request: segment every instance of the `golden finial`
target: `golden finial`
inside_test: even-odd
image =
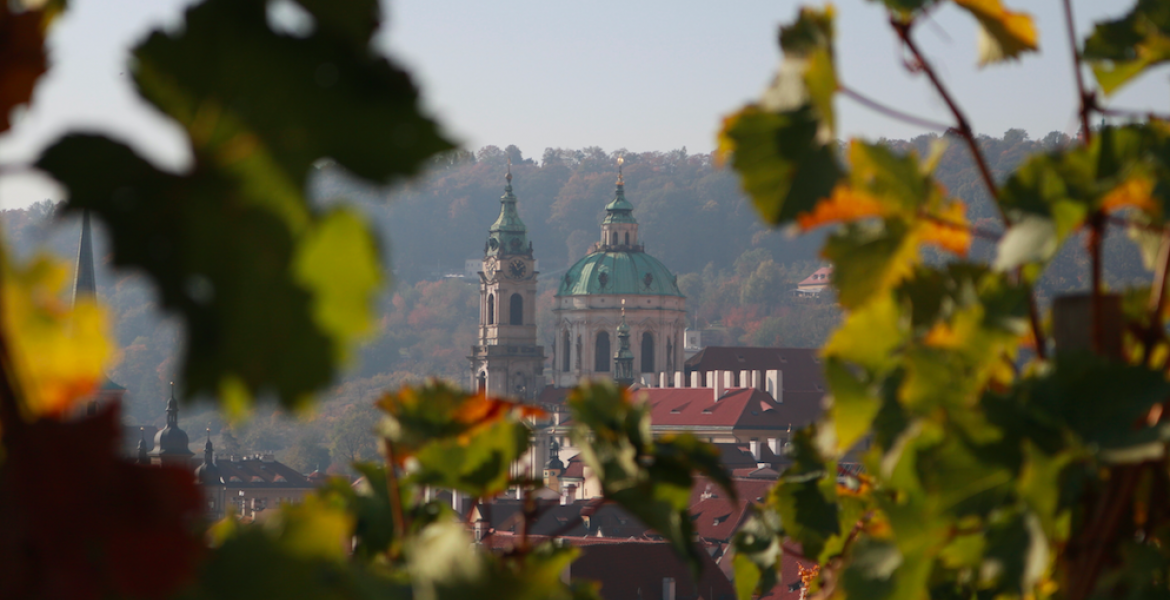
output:
[[[617,181],[617,185],[623,185],[624,181],[622,169],[624,161],[624,157],[618,157],[617,162],[619,172]]]

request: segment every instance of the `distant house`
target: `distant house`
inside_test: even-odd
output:
[[[830,286],[832,278],[833,269],[830,265],[829,267],[822,267],[798,283],[795,293],[798,297],[817,297]]]

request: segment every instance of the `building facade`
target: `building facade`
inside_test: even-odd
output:
[[[634,207],[625,197],[623,180],[619,170],[614,199],[607,205],[600,238],[583,258],[569,268],[559,284],[554,307],[555,336],[552,383],[558,387],[572,387],[585,377],[613,377],[619,348],[618,329],[623,322],[623,311],[633,357],[633,379],[637,381],[682,370],[684,358],[684,333],[686,326],[686,299],[678,288],[676,278],[660,261],[648,254],[639,239],[638,223],[633,215]]]
[[[511,183],[512,176],[509,168],[499,216],[490,228],[480,272],[480,314],[476,345],[471,348],[471,388],[494,396],[531,400],[544,386],[544,350],[537,342],[536,319],[536,297],[537,275],[531,242],[527,239],[526,228],[519,215]]]

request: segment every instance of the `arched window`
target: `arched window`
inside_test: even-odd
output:
[[[641,373],[655,373],[654,341],[653,334],[649,332],[644,332],[642,337],[641,346]]]
[[[610,372],[610,339],[607,332],[602,331],[597,334],[595,346],[595,372]]]
[[[513,293],[510,299],[510,325],[523,325],[523,301],[522,296],[518,293]]]
[[[563,335],[562,372],[569,372],[571,363],[571,340],[569,330],[564,330]]]
[[[625,232],[624,237],[625,245],[629,246],[630,242],[630,239],[629,232]]]
[[[487,324],[491,325],[495,324],[495,300],[493,294],[489,294],[487,300]]]
[[[481,372],[477,379],[478,387],[478,391],[483,394],[486,390],[486,373]]]

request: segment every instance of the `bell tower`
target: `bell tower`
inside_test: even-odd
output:
[[[516,398],[526,400],[534,398],[543,386],[543,347],[537,344],[535,307],[537,275],[531,242],[527,238],[526,229],[517,211],[509,163],[504,194],[501,198],[500,214],[489,230],[480,277],[480,315],[476,345],[472,347],[471,366],[472,389],[485,391],[491,396]]]

